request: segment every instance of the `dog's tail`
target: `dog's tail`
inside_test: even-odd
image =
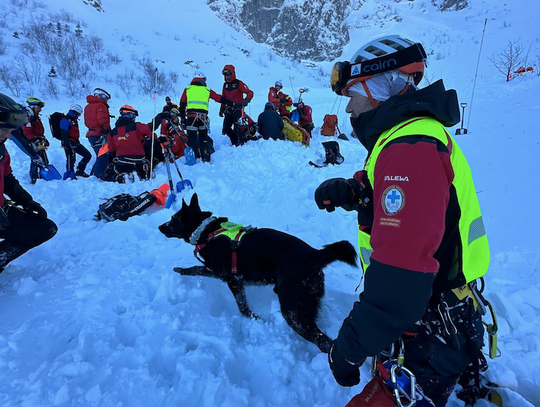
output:
[[[326,246],[325,245],[323,249],[319,250],[321,264],[323,268],[327,265],[335,261],[341,261],[355,267],[357,266],[357,253],[354,247],[350,242],[346,241],[340,241]]]

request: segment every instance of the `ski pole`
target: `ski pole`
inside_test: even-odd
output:
[[[156,98],[157,90],[157,80],[158,70],[156,66],[155,70],[155,74],[154,93],[153,97],[154,99],[154,117],[152,120],[152,124],[151,145],[151,156],[150,171],[150,175],[152,174],[153,170],[154,147],[154,138],[155,126],[156,106],[156,102],[157,96]],[[171,185],[171,192],[172,190],[172,183]]]
[[[293,100],[296,99],[293,85],[291,76],[289,76],[290,81],[293,94]]]

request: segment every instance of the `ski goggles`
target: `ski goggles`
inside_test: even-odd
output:
[[[223,70],[222,73],[224,76],[228,76],[232,75],[232,72],[228,70]]]
[[[330,80],[330,84],[333,91],[339,95],[344,95],[344,91],[355,82],[364,81],[375,75],[393,70],[397,70],[414,76],[414,81],[417,86],[423,76],[423,70],[426,65],[427,55],[421,43],[417,43],[397,52],[361,62],[351,64],[349,61],[337,62],[332,69]]]
[[[0,128],[6,128],[13,129],[21,127],[28,123],[28,115],[25,109],[20,111],[0,112]]]

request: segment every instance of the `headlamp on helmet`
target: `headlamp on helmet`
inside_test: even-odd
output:
[[[419,84],[423,76],[424,68],[426,65],[427,56],[423,46],[419,43],[412,43],[412,45],[372,59],[367,59],[358,52],[354,60],[359,62],[351,63],[347,61],[341,62],[337,62],[333,67],[330,78],[330,82],[332,90],[339,95],[344,95],[343,91],[349,87],[354,83],[367,80],[373,76],[382,73],[395,70],[411,75],[413,78],[415,85]],[[371,47],[363,47],[368,50]]]

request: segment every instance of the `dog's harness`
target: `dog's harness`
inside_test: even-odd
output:
[[[237,263],[237,253],[236,251],[240,244],[243,237],[249,232],[255,228],[249,225],[245,227],[243,225],[230,222],[222,222],[219,229],[209,234],[206,239],[206,242],[199,242],[200,236],[202,232],[209,224],[218,218],[212,216],[212,217],[206,219],[193,233],[190,238],[190,243],[195,245],[194,254],[203,263],[205,262],[199,258],[198,253],[200,251],[205,247],[207,243],[216,238],[222,236],[227,237],[229,240],[231,248],[231,271],[234,275],[238,272]]]

